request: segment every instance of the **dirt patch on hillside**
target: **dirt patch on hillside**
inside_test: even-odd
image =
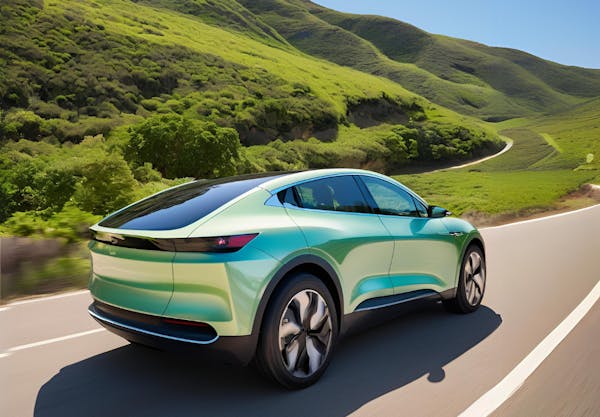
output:
[[[366,128],[378,125],[383,123],[396,124],[406,124],[409,120],[409,116],[404,108],[398,103],[386,98],[374,98],[370,99],[361,99],[354,103],[348,104],[348,107],[346,116],[348,121],[361,128]]]

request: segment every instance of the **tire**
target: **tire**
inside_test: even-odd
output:
[[[476,311],[480,305],[485,291],[486,279],[486,266],[484,253],[478,246],[470,245],[464,255],[461,267],[456,294],[454,298],[443,300],[443,303],[446,309],[451,312],[464,314]]]
[[[338,334],[338,323],[336,307],[333,298],[324,283],[312,274],[300,273],[291,277],[274,294],[264,316],[255,362],[262,373],[281,385],[289,389],[298,389],[307,387],[313,384],[322,376],[330,362]]]

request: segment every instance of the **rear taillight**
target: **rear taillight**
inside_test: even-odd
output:
[[[242,248],[258,235],[258,233],[227,236],[188,238],[159,238],[128,236],[114,233],[98,232],[92,230],[92,235],[93,239],[106,244],[138,249],[183,252],[234,252]]]
[[[228,236],[210,237],[187,238],[177,239],[171,239],[171,241],[174,245],[174,250],[177,252],[235,252],[242,248],[258,235],[256,232],[255,234],[248,234]]]

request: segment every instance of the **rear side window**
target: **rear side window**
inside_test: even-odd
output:
[[[308,182],[296,186],[297,195],[299,199],[299,203],[302,208],[335,211],[369,213],[371,211],[356,182],[352,176],[337,176]]]
[[[295,206],[299,206],[298,198],[297,196],[297,192],[294,187],[291,187],[278,193],[278,196],[281,203],[286,203]]]
[[[125,229],[152,230],[169,230],[184,227],[207,215],[229,201],[274,177],[275,176],[266,177],[238,180],[234,177],[214,180],[201,180],[170,189],[133,205],[128,208],[106,218],[99,225],[105,227]]]

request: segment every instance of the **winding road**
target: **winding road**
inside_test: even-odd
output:
[[[0,306],[0,416],[198,416],[435,416],[482,415],[481,407],[500,401],[488,411],[495,416],[600,416],[600,303],[596,302],[600,286],[600,205],[574,212],[481,230],[487,244],[488,282],[483,307],[471,315],[446,314],[439,303],[422,304],[395,319],[344,339],[322,381],[303,391],[287,392],[262,379],[253,369],[206,363],[193,359],[133,346],[105,331],[87,316],[90,293],[83,291]]]

